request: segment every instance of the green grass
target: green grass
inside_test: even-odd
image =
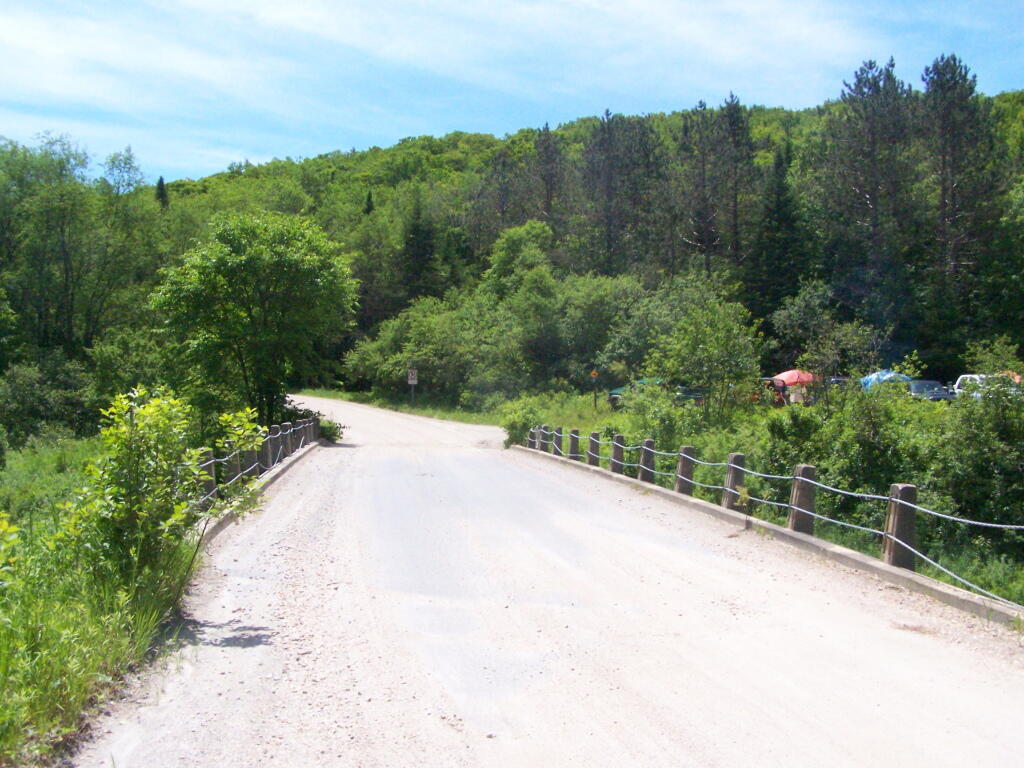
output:
[[[84,468],[100,451],[99,439],[76,440],[63,438],[50,442],[35,440],[22,450],[8,454],[7,468],[0,473],[0,511],[8,511],[10,523],[17,527],[16,540],[0,541],[0,766],[34,765],[49,762],[81,728],[83,713],[109,690],[125,670],[147,656],[157,629],[179,597],[180,588],[191,568],[195,542],[185,540],[171,550],[159,565],[143,574],[130,586],[97,567],[80,548],[54,539],[64,513],[61,505],[89,480]]]

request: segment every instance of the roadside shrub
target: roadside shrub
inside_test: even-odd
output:
[[[499,424],[507,434],[503,445],[507,448],[524,442],[530,430],[538,424],[541,410],[541,396],[528,396],[506,403],[500,410],[500,420]]]
[[[66,508],[66,516],[58,537],[90,550],[90,554],[129,583],[145,570],[158,568],[164,557],[191,531],[203,510],[196,504],[206,473],[199,468],[202,453],[198,447],[190,447],[193,415],[188,405],[174,397],[139,389],[115,398],[110,408],[102,412],[105,423],[101,433],[105,456],[90,470],[91,482]],[[253,421],[253,412],[247,411],[220,417],[224,449],[251,450],[258,445],[260,434]]]
[[[962,396],[952,403],[931,447],[933,456],[928,481],[933,494],[946,501],[948,511],[976,520],[1009,524],[1024,524],[1024,393],[1006,377],[993,377],[976,396]],[[940,520],[929,520],[929,535],[945,543],[947,549],[966,544],[973,538],[985,541],[998,553],[1012,555],[1019,558],[1024,537],[1018,532],[964,526]]]
[[[325,440],[332,443],[337,443],[342,439],[343,433],[342,425],[334,421],[321,416],[319,421],[320,427],[320,437]]]

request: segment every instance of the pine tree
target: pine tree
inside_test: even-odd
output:
[[[363,215],[370,215],[375,209],[375,207],[372,194],[372,190],[368,190],[365,201],[363,209]]]
[[[789,142],[776,151],[773,165],[763,196],[763,207],[760,221],[743,268],[744,303],[755,318],[765,318],[780,307],[784,298],[797,292],[800,282],[810,277],[811,263],[807,241],[798,206],[788,180],[788,172],[791,160]]]
[[[893,59],[883,67],[869,60],[856,72],[853,83],[845,83],[840,104],[833,108],[827,121],[825,179],[819,204],[828,215],[822,222],[831,258],[831,280],[840,301],[881,326],[900,322],[908,309],[905,278],[922,253],[920,204],[914,193],[919,176],[910,147],[913,136],[913,94],[910,87],[896,77]]]
[[[738,265],[743,261],[744,255],[742,232],[743,199],[749,192],[754,173],[754,152],[747,113],[735,95],[731,93],[719,113],[723,138],[722,149],[718,156],[721,167],[721,180],[723,187],[723,209],[726,216],[728,251],[733,264]]]
[[[155,197],[162,209],[166,210],[169,206],[169,197],[163,177],[161,175],[158,179],[155,190]]]
[[[711,274],[714,260],[720,249],[721,239],[719,228],[719,202],[718,198],[719,170],[715,156],[722,146],[721,124],[708,109],[704,101],[699,101],[695,109],[684,115],[678,148],[683,161],[683,187],[682,191],[685,231],[682,238],[700,260],[706,273]]]
[[[976,78],[956,56],[942,55],[926,68],[922,77],[925,87],[922,103],[922,126],[931,174],[931,183],[936,189],[935,222],[936,240],[944,269],[952,274],[959,272],[964,260],[972,262],[976,259],[982,221],[986,211],[991,205],[995,190],[990,171],[993,148],[993,120],[986,103],[976,91]]]
[[[562,152],[556,137],[550,130],[549,126],[546,122],[534,140],[535,147],[537,174],[543,190],[542,209],[543,220],[553,228],[554,212],[554,202],[560,191],[562,185],[564,172]]]

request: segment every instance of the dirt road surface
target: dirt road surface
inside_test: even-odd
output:
[[[342,446],[314,448],[267,491],[262,511],[229,528],[213,544],[192,592],[182,647],[141,675],[95,725],[96,738],[75,758],[78,766],[411,766],[911,766],[1019,766],[1024,752],[1024,647],[1021,635],[626,487],[527,454],[500,450],[500,430],[422,419],[340,402],[305,400],[347,426]]]

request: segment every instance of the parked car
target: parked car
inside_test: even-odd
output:
[[[624,398],[628,397],[629,393],[645,386],[656,386],[665,387],[666,383],[661,379],[639,379],[626,385],[608,390],[607,399],[613,409],[617,409],[623,405]],[[707,393],[705,388],[681,386],[676,386],[673,391],[676,401],[680,403],[692,401],[701,406]]]
[[[639,379],[629,384],[608,390],[607,399],[613,410],[621,407],[623,398],[631,391],[641,387],[650,385],[659,386],[663,384],[663,380],[659,379]]]
[[[938,381],[930,380],[922,380],[916,379],[910,381],[908,384],[910,394],[915,397],[932,401],[946,401],[955,399],[956,395]]]
[[[988,376],[983,374],[964,374],[958,377],[953,387],[955,395],[961,395],[966,393],[968,388],[976,389],[983,386]]]

